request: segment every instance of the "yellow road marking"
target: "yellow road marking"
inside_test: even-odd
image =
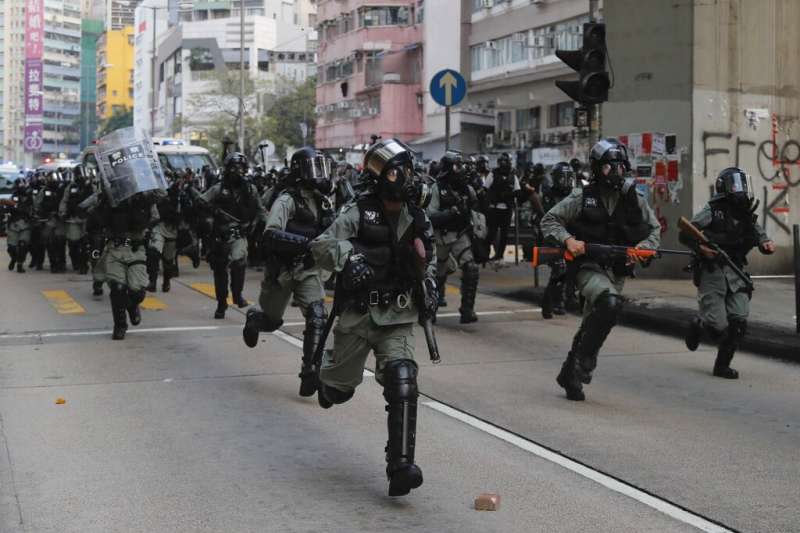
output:
[[[153,296],[146,296],[145,300],[139,305],[143,309],[153,311],[158,311],[163,310],[168,308],[168,305],[163,302],[157,298]]]
[[[451,285],[447,285],[446,288],[445,294],[448,295],[460,295],[460,289],[457,287]]]
[[[193,289],[207,296],[212,299],[216,300],[216,296],[215,292],[214,285],[210,283],[194,283],[189,286]],[[228,305],[233,305],[233,301],[230,295],[228,298]]]
[[[64,290],[43,290],[42,293],[59,314],[85,314],[86,310]]]

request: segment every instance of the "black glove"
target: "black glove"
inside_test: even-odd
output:
[[[364,254],[352,254],[349,258],[342,272],[342,284],[344,289],[350,291],[356,290],[364,286],[368,280],[374,276],[374,272],[371,267],[367,264]]]
[[[431,319],[435,317],[438,310],[439,291],[436,282],[433,278],[427,277],[423,281],[425,288],[425,297],[419,310],[421,320]]]

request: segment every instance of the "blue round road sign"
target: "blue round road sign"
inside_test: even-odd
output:
[[[432,97],[437,104],[444,106],[450,106],[457,105],[463,99],[466,94],[467,86],[464,77],[457,71],[449,69],[445,69],[436,73],[431,80],[429,88]]]

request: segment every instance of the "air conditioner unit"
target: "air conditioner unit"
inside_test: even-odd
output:
[[[368,110],[367,111],[369,115],[376,115],[379,113],[378,109],[373,107],[374,108],[368,108]]]
[[[484,44],[486,48],[486,49],[493,50],[497,50],[497,43],[494,41],[493,41],[489,40],[491,41],[486,41]]]
[[[492,0],[482,0],[482,4],[481,4],[484,9],[490,9],[493,7],[494,3],[494,1]]]
[[[494,148],[494,135],[493,133],[489,133],[485,135],[484,144],[487,149],[490,149]]]

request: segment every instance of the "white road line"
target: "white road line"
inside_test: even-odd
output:
[[[511,310],[487,311],[483,311],[475,312],[479,316],[509,315],[513,314],[526,313],[536,312],[541,311],[541,308],[525,308],[527,309]],[[437,313],[437,318],[460,317],[460,313],[452,312],[450,313]]]
[[[731,530],[719,525],[676,505],[573,460],[517,435],[432,399],[420,403],[452,418],[550,462],[554,463],[581,476],[597,483],[613,491],[633,499],[674,519],[708,533],[731,533]],[[303,341],[277,329],[273,334],[292,345],[302,349]],[[364,376],[374,376],[372,371],[364,368]],[[421,393],[422,398],[431,398]]]
[[[39,332],[37,333],[12,334],[0,334],[0,340],[7,339],[41,338],[62,337],[99,336],[112,334],[112,330],[92,330],[88,331]],[[164,333],[194,331],[202,331],[217,330],[229,328],[241,328],[241,325],[225,325],[221,326],[181,326],[154,328],[148,328],[128,329],[127,334],[156,333]]]
[[[730,530],[658,497],[641,490],[566,457],[512,433],[434,400],[421,402],[422,404],[452,418],[548,461],[556,464],[579,475],[595,482],[613,491],[633,499],[673,518],[703,531],[713,533],[730,533]]]

